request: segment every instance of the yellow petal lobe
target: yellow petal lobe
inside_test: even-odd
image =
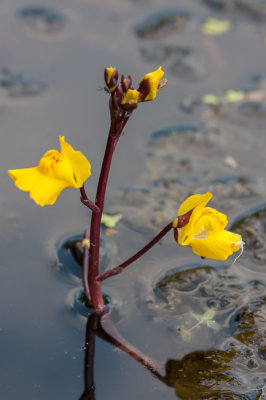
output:
[[[91,167],[89,162],[82,153],[73,149],[68,143],[64,141],[64,137],[60,137],[61,153],[56,150],[50,150],[44,154],[37,167],[23,169],[9,170],[8,173],[11,178],[19,189],[29,192],[30,196],[37,204],[41,206],[54,204],[57,198],[63,189],[72,187],[77,188],[81,187],[86,179],[90,176]]]
[[[84,182],[88,179],[91,174],[91,167],[90,163],[84,155],[79,151],[74,150],[71,145],[64,141],[64,137],[60,137],[61,153],[62,157],[69,162],[72,170],[72,174],[75,182],[76,182],[76,187],[73,183],[73,187],[78,188],[82,186]]]
[[[139,83],[139,86],[146,80],[149,87],[149,91],[144,100],[145,101],[153,100],[156,96],[159,89],[160,91],[160,88],[158,88],[159,83],[161,80],[164,74],[164,70],[163,72],[161,68],[161,65],[157,70],[149,73],[144,76]]]
[[[107,74],[107,84],[111,84],[110,83],[114,70],[114,68],[112,67],[107,68],[105,69]]]
[[[204,208],[208,202],[209,202],[212,197],[212,193],[208,192],[204,194],[196,194],[191,196],[184,201],[181,205],[178,211],[178,216],[186,214],[187,212],[196,207],[199,206],[202,208]]]
[[[139,91],[134,89],[128,89],[121,103],[122,104],[134,104],[138,102],[139,100]]]
[[[225,260],[231,255],[242,247],[243,244],[241,236],[232,232],[224,230],[223,231],[213,234],[208,235],[205,239],[192,238],[190,245],[194,253],[200,256],[213,259],[220,260]]]

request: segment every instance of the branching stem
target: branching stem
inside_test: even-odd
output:
[[[148,251],[159,241],[172,229],[172,222],[169,223],[169,224],[165,226],[161,232],[157,235],[146,245],[139,251],[134,255],[118,266],[101,274],[96,277],[96,280],[100,282],[110,277],[118,274],[122,272],[123,270],[124,269],[130,265],[138,259]]]

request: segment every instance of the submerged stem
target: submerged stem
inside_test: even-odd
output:
[[[89,264],[89,231],[90,230],[86,229],[83,236],[82,246],[83,250],[82,267],[82,279],[84,288],[88,301],[91,302],[90,289],[89,291],[88,281],[87,276],[88,278]]]

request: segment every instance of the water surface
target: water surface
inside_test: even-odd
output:
[[[0,68],[1,184],[0,213],[1,219],[0,320],[0,392],[3,399],[79,399],[83,392],[84,346],[88,310],[79,300],[81,285],[79,266],[64,245],[69,239],[79,238],[89,222],[90,214],[79,202],[79,195],[74,189],[65,191],[53,207],[40,208],[31,201],[26,193],[17,190],[7,175],[7,169],[33,166],[47,149],[58,148],[58,135],[64,135],[73,146],[86,154],[92,165],[92,175],[86,185],[89,195],[93,199],[108,129],[108,96],[97,88],[104,85],[102,72],[106,66],[116,66],[121,73],[132,75],[135,86],[144,74],[162,65],[169,83],[154,102],[143,104],[135,111],[118,146],[112,167],[105,212],[122,212],[123,218],[116,227],[117,234],[109,238],[103,230],[101,269],[117,265],[136,251],[176,215],[179,204],[186,196],[211,190],[214,196],[211,206],[227,213],[229,220],[247,243],[244,254],[233,264],[233,257],[226,262],[202,260],[187,249],[178,248],[171,235],[121,275],[104,282],[103,287],[111,302],[110,316],[122,336],[158,363],[162,379],[113,346],[97,337],[95,359],[96,399],[220,399],[262,399],[265,382],[265,283],[265,208],[266,200],[265,177],[266,120],[265,41],[265,1],[162,1],[112,0],[42,1],[2,0],[0,8]],[[231,21],[231,29],[219,37],[201,34],[202,23],[209,17]],[[220,98],[218,106],[213,107],[203,102],[206,93]],[[227,90],[244,92],[240,102],[229,101]],[[198,324],[199,318],[212,308],[216,310],[210,321]]]

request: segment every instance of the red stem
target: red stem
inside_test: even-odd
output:
[[[134,255],[118,266],[101,274],[96,277],[96,280],[100,282],[110,277],[118,274],[122,272],[126,267],[130,265],[143,255],[149,250],[159,241],[171,230],[173,226],[172,227],[173,222],[171,221],[168,225],[145,246],[139,251]]]
[[[108,178],[113,154],[122,131],[128,119],[124,119],[121,121],[111,120],[111,125],[100,175],[97,190],[95,204],[99,210],[98,212],[92,211],[90,237],[89,266],[89,270],[88,279],[92,304],[92,305],[96,311],[103,311],[105,307],[104,300],[102,294],[100,282],[95,281],[99,271],[99,261],[100,239],[101,219],[104,206],[105,195]]]
[[[85,292],[89,303],[91,302],[90,290],[89,289],[87,275],[88,277],[89,265],[89,248],[88,244],[83,244],[83,250],[82,269],[82,279]],[[83,236],[83,240],[89,239],[89,231],[90,230],[86,229]]]
[[[126,267],[130,265],[139,258],[143,255],[149,250],[160,240],[173,228],[173,220],[169,224],[146,245],[138,252],[118,266],[101,274],[96,277],[96,280],[100,282],[110,277],[118,274],[122,272]],[[178,242],[178,232],[177,228],[181,228],[185,226],[189,222],[193,209],[191,209],[186,213],[178,217],[178,221],[177,226],[174,230],[174,236],[176,241]]]
[[[98,207],[90,200],[88,198],[85,190],[84,185],[80,188],[81,198],[80,196],[80,201],[87,207],[91,210],[95,212],[99,212],[100,211]]]

